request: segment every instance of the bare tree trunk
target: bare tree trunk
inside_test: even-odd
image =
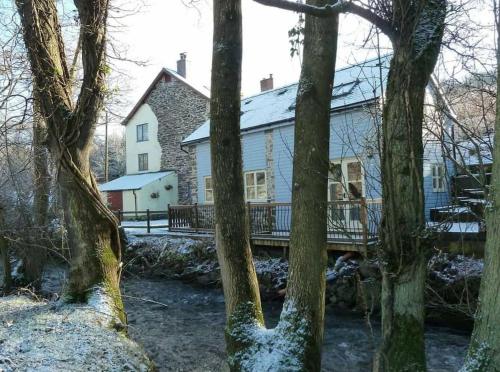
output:
[[[55,0],[16,0],[23,27],[23,34],[34,79],[34,94],[48,127],[49,139],[49,149],[59,169],[59,185],[62,192],[69,233],[69,243],[71,255],[70,281],[67,296],[69,300],[86,301],[94,294],[103,292],[110,300],[113,312],[121,321],[125,321],[119,286],[121,266],[121,248],[116,218],[103,203],[90,169],[89,154],[105,90],[106,56],[106,26],[108,10],[108,0],[74,0],[81,26],[81,48],[83,67],[82,86],[76,104],[72,98],[72,85],[64,49]]]
[[[295,120],[292,193],[292,219],[291,228],[289,274],[286,299],[284,307],[286,312],[282,319],[289,320],[292,327],[289,332],[297,332],[292,328],[301,327],[294,318],[306,320],[308,329],[299,358],[303,360],[303,369],[309,371],[319,371],[321,367],[321,349],[323,338],[325,295],[325,273],[327,262],[326,242],[327,236],[327,187],[329,167],[330,115],[330,106],[335,67],[338,30],[338,15],[320,18],[306,14],[305,24],[303,61],[301,75],[298,89]],[[317,6],[324,6],[329,1],[319,0],[309,0],[307,4]]]
[[[336,16],[323,19],[307,17],[304,62],[297,101],[296,146],[294,161],[294,186],[290,278],[287,298],[280,322],[273,333],[265,333],[257,281],[250,248],[248,220],[244,202],[240,131],[241,19],[241,5],[239,0],[215,0],[214,5],[214,48],[212,73],[211,124],[212,171],[216,217],[216,241],[223,282],[228,320],[226,339],[231,370],[260,370],[263,360],[261,353],[276,353],[276,370],[320,370],[323,330],[326,257],[326,223],[330,104],[333,81],[338,22]],[[310,4],[326,4],[323,0],[312,0]],[[260,337],[260,331],[267,335]]]
[[[228,323],[226,333],[227,350],[230,358],[249,345],[231,336],[234,328],[247,321],[263,324],[263,319],[258,284],[252,257],[247,216],[244,200],[240,130],[240,99],[242,44],[241,0],[214,0],[214,30],[211,89],[211,121],[210,130],[212,173],[214,188],[214,199],[216,219],[216,242],[218,257],[221,269]],[[237,362],[231,366],[233,370],[238,370],[239,366]]]
[[[487,210],[486,216],[487,236],[485,248],[484,267],[479,296],[478,307],[468,353],[463,371],[491,372],[500,371],[500,94],[500,81],[499,77],[500,67],[500,28],[500,10],[495,0],[495,16],[497,28],[497,90],[494,147],[494,159],[492,173],[491,191],[489,197],[491,205]]]
[[[45,123],[41,114],[39,105],[35,101],[34,108],[33,145],[33,161],[34,169],[33,174],[34,184],[33,207],[33,222],[34,234],[29,239],[28,247],[25,251],[23,257],[23,274],[26,283],[35,288],[39,289],[41,285],[43,270],[47,254],[45,245],[46,241],[46,233],[48,209],[49,205],[50,182],[50,178],[48,166],[48,152],[44,143],[47,135]]]
[[[425,229],[423,175],[423,150],[422,131],[425,90],[439,54],[447,5],[444,1],[438,1],[420,2],[416,6],[408,3],[407,7],[395,8],[394,18],[400,31],[393,40],[394,53],[389,72],[383,116],[382,183],[384,207],[382,225],[381,248],[384,265],[382,269],[382,343],[374,364],[374,371],[426,371],[424,336],[424,294],[426,271],[426,257],[429,247],[425,240]]]
[[[7,240],[4,235],[5,225],[4,209],[0,204],[0,254],[4,271],[3,276],[3,288],[4,292],[8,292],[12,286],[12,270],[10,260],[9,249],[9,245]]]

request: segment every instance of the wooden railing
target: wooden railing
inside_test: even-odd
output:
[[[328,241],[357,241],[368,242],[377,239],[379,223],[381,219],[382,205],[380,201],[367,201],[363,198],[358,200],[329,202],[327,207],[328,223],[327,234]],[[291,203],[247,203],[247,211],[250,224],[252,237],[259,238],[288,238],[291,230]],[[168,209],[169,231],[197,232],[213,232],[215,228],[215,212],[213,204],[196,204],[192,205],[183,205],[175,206],[169,205]]]
[[[148,209],[143,211],[123,211],[119,210],[114,212],[119,220],[119,224],[123,226],[123,222],[130,221],[135,224],[126,224],[126,228],[142,229],[146,230],[147,233],[151,233],[151,229],[164,228],[169,228],[168,222],[164,224],[153,223],[153,221],[161,220],[162,219],[166,219],[168,215],[168,211],[153,211]],[[146,224],[139,224],[142,220]]]

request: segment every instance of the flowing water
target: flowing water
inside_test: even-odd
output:
[[[225,318],[223,294],[220,290],[194,287],[174,280],[129,279],[124,279],[123,292],[130,327],[129,332],[130,336],[142,345],[161,371],[220,371],[225,369],[224,358],[224,328]],[[357,315],[340,313],[328,308],[325,323],[325,339],[323,353],[323,371],[352,372],[370,370],[370,363],[374,347],[379,337],[379,322],[371,321],[372,333],[366,321]],[[466,333],[447,328],[429,326],[426,330],[426,339],[428,371],[457,371],[460,367],[466,352],[469,337]],[[267,324],[272,327],[279,317],[280,303],[264,303]]]

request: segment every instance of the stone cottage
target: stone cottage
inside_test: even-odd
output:
[[[197,87],[186,79],[188,61],[185,53],[181,53],[180,58],[177,62],[177,72],[168,68],[163,68],[155,78],[122,123],[125,127],[126,145],[126,176],[131,182],[115,182],[116,187],[109,183],[101,186],[101,191],[106,191],[107,197],[112,209],[133,210],[142,210],[146,208],[158,210],[166,210],[166,203],[177,204],[188,204],[192,202],[191,180],[192,176],[189,156],[189,152],[181,148],[181,142],[198,127],[200,123],[207,119],[209,108],[209,91],[202,87]],[[134,190],[134,194],[140,195],[137,199],[146,201],[138,205],[124,199],[124,191],[128,184],[142,185],[143,182],[134,182],[134,176],[139,177],[148,173],[164,173],[176,172],[177,185],[163,185],[161,174],[157,177],[153,177],[160,187],[154,192],[147,191],[148,195],[141,195],[142,188]],[[150,179],[142,176],[141,180]]]

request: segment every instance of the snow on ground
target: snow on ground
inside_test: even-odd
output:
[[[140,235],[147,234],[147,221],[139,221],[132,220],[128,221],[121,221],[121,227],[123,227],[127,233],[132,235],[136,234]],[[164,234],[168,233],[168,219],[161,219],[159,220],[151,220],[150,223],[151,228],[150,231],[151,234]]]
[[[80,304],[65,304],[57,302],[38,302],[24,296],[9,296],[0,299],[0,371],[7,371],[144,371],[152,370],[151,363],[144,353],[143,349],[124,335],[109,327],[109,316],[92,306]]]
[[[480,280],[484,267],[484,261],[481,259],[460,255],[453,256],[446,253],[441,253],[432,257],[428,264],[430,270],[430,274],[449,284],[455,283],[466,279],[470,281],[474,278],[479,278]]]
[[[445,232],[460,233],[479,233],[480,228],[478,222],[455,222],[451,223],[447,222],[444,223],[440,222],[428,222],[428,227],[437,229],[437,231]]]

